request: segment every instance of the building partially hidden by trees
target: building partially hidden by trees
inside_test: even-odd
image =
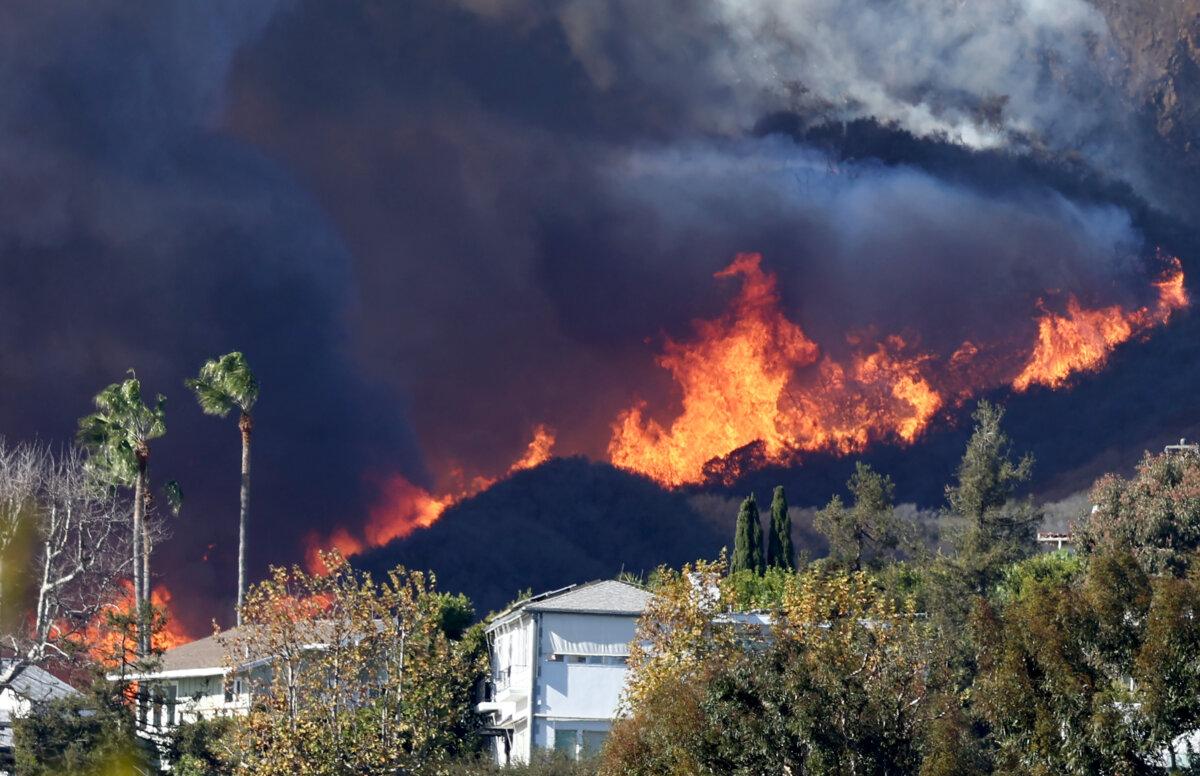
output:
[[[622,581],[604,580],[569,587],[522,599],[491,619],[486,629],[491,661],[488,698],[476,707],[486,717],[491,756],[500,764],[528,762],[537,750],[553,750],[571,759],[597,755],[601,751],[618,711],[625,684],[627,664],[639,617],[643,615],[652,596],[644,588]]]

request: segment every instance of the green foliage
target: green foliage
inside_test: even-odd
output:
[[[202,410],[207,414],[224,417],[234,408],[245,414],[250,414],[259,395],[259,384],[242,353],[236,351],[203,363],[197,377],[186,380],[185,385],[193,391]]]
[[[165,415],[165,397],[158,395],[153,405],[144,404],[140,381],[134,376],[122,382],[109,385],[94,398],[95,412],[79,420],[77,439],[90,453],[89,467],[103,482],[130,487],[148,455],[148,442],[166,434]]]
[[[208,719],[179,725],[173,732],[167,748],[167,759],[172,765],[172,773],[182,776],[222,776],[231,772],[229,738],[235,721],[229,718]]]
[[[604,754],[602,774],[765,774],[916,773],[923,733],[939,708],[934,686],[942,674],[925,620],[893,606],[865,574],[776,573],[783,586],[770,639],[755,625],[739,625],[724,614],[725,590],[754,574],[736,571],[726,579],[719,602],[695,594],[716,569],[698,563],[695,572],[688,568],[654,600],[639,632],[629,687],[630,716],[617,722]]]
[[[134,718],[118,687],[98,680],[88,693],[35,705],[29,715],[16,719],[13,724],[14,756],[17,773],[27,776],[107,776],[148,771],[150,758],[134,731]]]
[[[731,566],[733,572],[748,570],[760,574],[766,569],[763,553],[761,521],[754,494],[750,494],[741,504],[737,518],[734,549]]]
[[[929,612],[930,587],[935,583],[928,563],[904,561],[897,561],[883,566],[873,572],[873,578],[882,591],[889,596],[897,607],[909,606],[920,612]]]
[[[1003,408],[981,399],[972,417],[976,425],[956,473],[957,485],[947,486],[947,497],[954,514],[981,521],[990,513],[1003,507],[1012,497],[1016,488],[1028,480],[1032,472],[1033,460],[1028,454],[1019,461],[1013,461],[1010,440],[1001,428],[1004,412]]]
[[[767,561],[769,566],[789,570],[796,570],[796,556],[791,534],[792,526],[785,492],[783,486],[775,486],[771,506],[771,529],[768,542]]]
[[[1048,586],[1055,587],[1069,585],[1083,572],[1084,564],[1080,556],[1065,550],[1036,555],[1008,567],[1005,571],[997,593],[1001,601],[1024,598],[1038,594]]]
[[[474,608],[469,598],[463,594],[439,593],[440,605],[441,631],[450,639],[454,641],[460,640],[476,618]]]
[[[1187,452],[1176,454],[1146,455],[1130,480],[1110,474],[1100,479],[1092,490],[1093,511],[1082,519],[1076,531],[1081,552],[1087,555],[1100,554],[1124,548],[1131,549],[1148,573],[1168,573],[1179,577],[1187,574],[1200,547],[1200,456]]]
[[[840,497],[835,495],[826,507],[817,513],[814,525],[829,541],[831,562],[840,568],[855,571],[862,569],[866,564],[878,565],[885,553],[898,547],[902,537],[901,527],[894,514],[893,504],[895,487],[890,477],[877,473],[868,465],[858,462],[847,486],[852,496],[852,506],[846,507]]]
[[[721,600],[724,604],[736,611],[766,610],[770,611],[779,609],[782,605],[783,597],[793,573],[789,570],[776,567],[768,567],[764,573],[760,575],[749,569],[732,572],[720,582]]]
[[[570,759],[561,753],[536,751],[529,763],[519,763],[501,766],[491,762],[490,758],[483,756],[461,759],[450,764],[443,772],[447,776],[597,776],[599,764],[595,758]]]
[[[162,488],[164,497],[170,511],[174,516],[178,517],[182,509],[184,498],[182,488],[178,482],[172,479],[167,481]]]
[[[472,691],[486,666],[481,654],[483,643],[480,628],[462,629],[462,614],[470,608],[464,598],[438,593],[433,577],[396,568],[377,584],[371,576],[357,574],[335,553],[322,558],[328,574],[313,576],[297,568],[272,570],[271,577],[248,591],[243,619],[250,627],[233,632],[225,644],[229,664],[260,661],[269,669],[250,681],[255,703],[250,713],[236,722],[231,739],[239,770],[263,776],[290,776],[301,762],[310,776],[340,776],[347,773],[440,774],[451,758],[474,750],[479,719],[472,710]],[[462,641],[449,638],[446,630],[461,631]],[[310,648],[315,638],[325,645],[318,651]]]
[[[1003,408],[981,400],[973,416],[976,424],[956,473],[956,484],[947,486],[946,493],[951,512],[966,522],[955,542],[956,553],[955,566],[967,588],[977,594],[983,593],[997,581],[1005,566],[1032,553],[1035,546],[1036,527],[1041,517],[1029,500],[1015,501],[1016,491],[1031,477],[1033,458],[1028,455],[1014,461],[1011,442],[1002,429]]]

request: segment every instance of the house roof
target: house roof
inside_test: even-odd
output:
[[[37,666],[27,666],[14,678],[3,693],[7,698],[0,709],[0,750],[11,751],[13,744],[12,719],[16,708],[12,703],[13,695],[18,698],[35,702],[47,701],[61,698],[79,693],[76,689],[47,671]],[[0,660],[0,665],[6,668],[12,658]]]
[[[228,672],[227,652],[231,645],[240,643],[244,639],[253,643],[256,625],[244,625],[225,630],[216,635],[196,640],[167,650],[163,653],[155,670],[144,675],[131,678],[174,678],[186,676],[209,676],[222,675]],[[304,636],[311,642],[308,646],[319,647],[335,636],[330,622],[322,620],[309,623],[309,632]],[[261,656],[249,662],[253,664],[261,660]],[[383,626],[377,622],[377,627]]]
[[[219,673],[223,671],[225,664],[226,646],[227,640],[238,636],[238,627],[223,632],[219,636],[211,636],[187,643],[167,650],[163,653],[157,673],[168,674],[176,672],[198,672]]]
[[[494,623],[508,619],[510,615],[524,611],[625,615],[641,616],[652,596],[650,592],[636,585],[616,580],[597,580],[543,593],[516,603],[496,617]]]
[[[9,689],[20,697],[35,701],[47,701],[79,693],[74,687],[45,670],[37,666],[27,666],[19,672],[9,685]],[[3,659],[0,663],[6,669],[11,659]]]

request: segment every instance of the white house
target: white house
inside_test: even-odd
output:
[[[535,596],[515,604],[495,618],[486,629],[492,666],[490,699],[477,705],[480,712],[488,715],[494,755],[498,763],[527,762],[534,749],[555,749],[573,758],[599,750],[611,728],[625,683],[630,642],[634,639],[637,620],[643,614],[652,594],[635,585],[609,580],[577,585]]]
[[[9,684],[0,693],[0,772],[10,764],[13,742],[12,721],[29,713],[34,704],[58,699],[79,693],[75,688],[41,668],[36,666],[27,666],[19,671]],[[0,670],[6,670],[11,659],[0,660]]]
[[[151,699],[147,717],[141,725],[141,732],[152,738],[160,738],[179,724],[246,713],[249,707],[249,685],[245,668],[231,674],[226,659],[226,641],[238,637],[240,629],[234,628],[223,632],[219,637],[210,636],[165,651],[154,671],[125,678],[145,683],[149,690]]]

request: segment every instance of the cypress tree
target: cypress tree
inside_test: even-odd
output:
[[[771,507],[771,532],[769,536],[767,563],[771,566],[791,571],[795,570],[795,554],[791,536],[791,522],[785,492],[783,486],[775,486]]]
[[[752,494],[742,502],[737,519],[734,550],[730,571],[752,570],[760,575],[765,569],[763,553],[761,523],[755,498]]]

